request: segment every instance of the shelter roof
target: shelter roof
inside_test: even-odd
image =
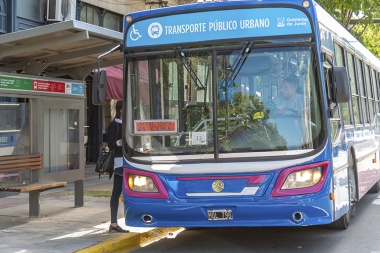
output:
[[[44,75],[52,77],[56,77],[69,76],[75,79],[83,79],[90,74],[92,70],[97,68],[97,60],[98,56],[110,50],[121,43],[123,39],[123,33],[115,31],[75,20],[70,20],[6,34],[0,36],[0,71],[4,72],[21,73],[32,75]],[[101,58],[100,67],[106,67],[123,63],[121,52],[117,51]]]

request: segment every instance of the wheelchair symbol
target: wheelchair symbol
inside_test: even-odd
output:
[[[139,30],[134,28],[136,27],[133,25],[132,26],[132,31],[130,33],[130,37],[132,41],[136,41],[143,36],[137,31]]]

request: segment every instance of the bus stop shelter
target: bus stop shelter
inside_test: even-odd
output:
[[[70,20],[7,34],[0,36],[0,101],[0,114],[7,118],[9,124],[0,124],[0,156],[13,155],[42,154],[43,160],[43,169],[30,171],[26,178],[34,182],[50,180],[66,181],[75,183],[75,206],[83,206],[85,151],[85,125],[88,90],[84,81],[97,66],[97,60],[99,55],[110,50],[122,42],[122,33],[74,20]],[[102,57],[100,64],[102,68],[123,63],[120,51]],[[34,191],[29,194],[30,216],[39,216],[40,193]],[[24,180],[21,175],[0,175],[0,182],[5,179]],[[101,136],[101,126],[93,126]]]

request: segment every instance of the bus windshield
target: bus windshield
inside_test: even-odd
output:
[[[255,48],[249,40],[236,47],[225,47],[196,50],[184,50],[179,47],[161,54],[151,53],[149,57],[136,55],[128,59],[127,76],[127,104],[126,141],[128,145],[126,153],[135,159],[150,160],[153,156],[160,160],[172,160],[174,155],[176,160],[234,157],[252,157],[301,154],[309,152],[320,146],[325,138],[321,114],[323,106],[317,82],[314,50],[311,46]]]

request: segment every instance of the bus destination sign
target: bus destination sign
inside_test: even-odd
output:
[[[190,42],[196,42],[229,39],[289,35],[311,34],[312,32],[310,21],[306,14],[300,10],[289,8],[257,8],[255,9],[244,9],[224,10],[179,14],[157,17],[138,21],[129,26],[127,31],[125,43],[126,48],[167,44]]]
[[[163,119],[165,120],[136,120],[134,121],[135,129],[135,134],[153,134],[151,133],[160,134],[164,134],[177,133],[177,121],[175,120],[169,120]]]

